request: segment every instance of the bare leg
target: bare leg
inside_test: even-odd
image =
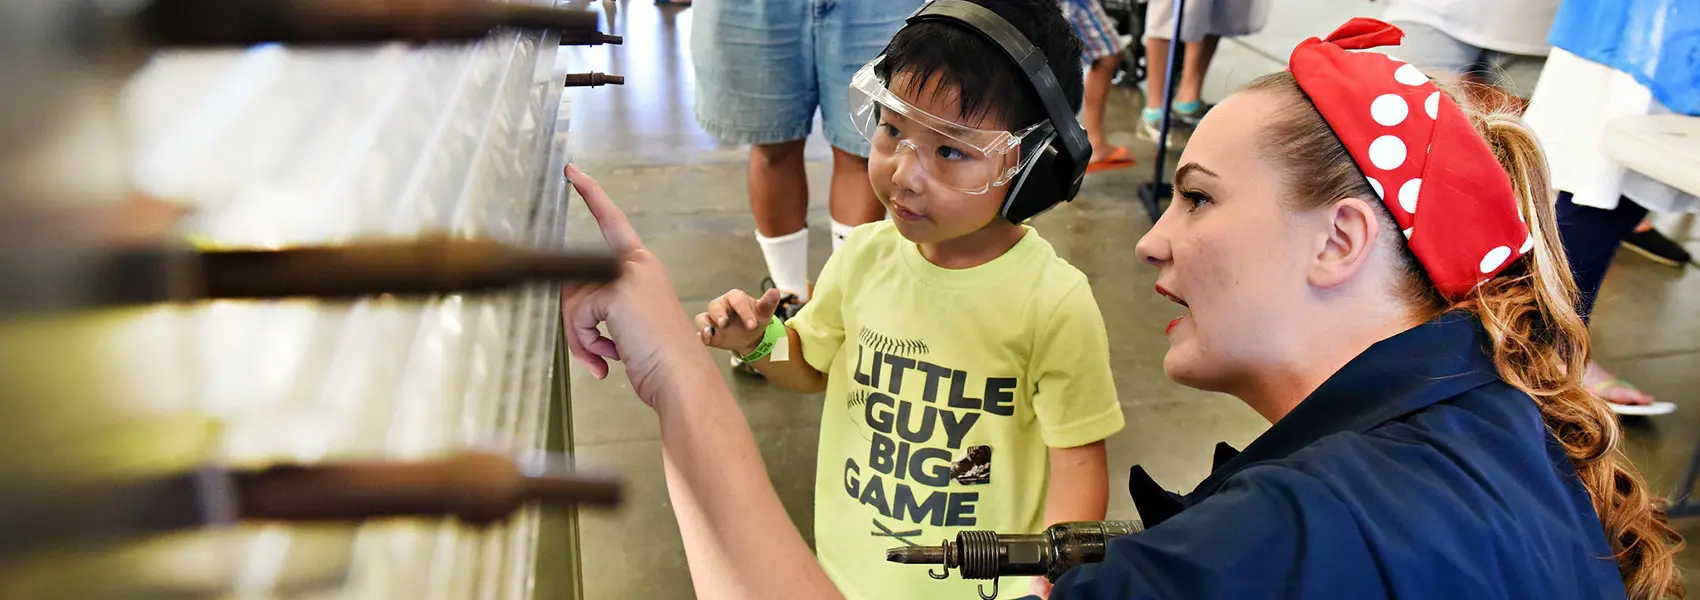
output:
[[[1082,113],[1082,123],[1087,133],[1092,149],[1092,161],[1100,161],[1111,151],[1104,124],[1106,107],[1113,77],[1120,60],[1120,54],[1101,58],[1094,61],[1085,79],[1084,98]]]
[[[757,229],[763,236],[776,237],[791,234],[804,229],[808,198],[808,188],[804,166],[804,140],[752,146],[748,177],[751,209],[755,217]]]
[[[832,219],[841,224],[854,226],[877,221],[885,218],[885,209],[875,196],[869,180],[867,159],[833,147],[833,169],[829,200],[829,209]]]
[[[1197,101],[1201,98],[1203,83],[1220,38],[1211,34],[1199,42],[1185,43],[1182,73],[1175,99],[1177,103]]]
[[[1591,393],[1610,403],[1633,405],[1648,405],[1656,402],[1654,397],[1625,383],[1596,363],[1591,361],[1587,364],[1583,379],[1583,386]]]
[[[1146,77],[1147,81],[1146,104],[1147,109],[1160,109],[1163,105],[1163,95],[1166,82],[1168,58],[1170,44],[1168,40],[1152,38],[1146,38],[1144,42],[1146,47]]]

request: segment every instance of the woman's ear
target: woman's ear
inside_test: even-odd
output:
[[[1365,266],[1380,235],[1382,222],[1375,206],[1360,198],[1349,197],[1319,211],[1318,218],[1323,229],[1318,246],[1307,271],[1309,283],[1317,288],[1331,289],[1350,281]]]

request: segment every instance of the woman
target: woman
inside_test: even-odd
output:
[[[1141,511],[1150,529],[1112,542],[1105,562],[1074,570],[1057,581],[1054,598],[1664,598],[1684,595],[1671,558],[1681,543],[1616,447],[1621,433],[1608,409],[1578,386],[1588,345],[1557,239],[1541,155],[1527,131],[1513,118],[1467,113],[1413,68],[1362,49],[1398,43],[1396,27],[1356,18],[1325,41],[1309,39],[1292,53],[1293,71],[1265,77],[1212,110],[1182,156],[1175,203],[1137,248],[1143,259],[1161,269],[1159,291],[1189,309],[1171,325],[1165,372],[1180,383],[1235,395],[1273,422],[1272,428],[1188,495]],[[768,484],[748,427],[667,284],[666,273],[592,181],[569,171],[611,243],[627,253],[628,274],[612,287],[574,290],[566,301],[572,352],[602,378],[609,358],[624,361],[635,392],[659,413],[667,478],[699,598],[836,598]]]

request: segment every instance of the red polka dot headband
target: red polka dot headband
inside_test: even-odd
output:
[[[1404,32],[1389,23],[1367,18],[1353,18],[1323,40],[1311,38],[1299,44],[1290,56],[1290,71],[1396,219],[1414,254],[1444,297],[1457,300],[1528,252],[1534,243],[1521,214],[1508,176],[1458,105],[1415,67],[1383,54],[1352,51],[1399,44]]]

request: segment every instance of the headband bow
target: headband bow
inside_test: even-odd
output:
[[[1300,43],[1290,54],[1290,71],[1395,218],[1412,251],[1444,298],[1458,299],[1532,249],[1533,240],[1521,214],[1508,176],[1460,107],[1414,66],[1379,53],[1350,51],[1400,44],[1404,32],[1389,23],[1367,18],[1353,18],[1323,40],[1312,37]]]

